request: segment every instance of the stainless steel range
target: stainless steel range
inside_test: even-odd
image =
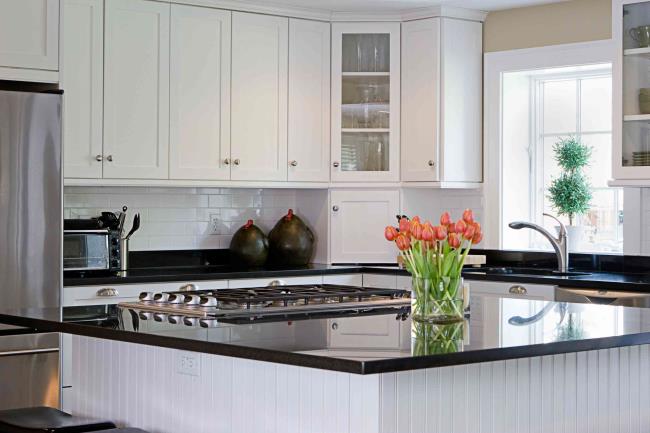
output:
[[[410,311],[410,292],[402,289],[383,289],[336,285],[309,285],[274,286],[244,289],[190,290],[186,289],[177,291],[156,293],[146,292],[141,293],[138,302],[122,303],[118,307],[131,310],[142,320],[150,320],[195,326],[210,327],[220,321],[243,321],[292,319],[331,316],[343,314],[376,314],[386,312],[394,312],[406,318]]]

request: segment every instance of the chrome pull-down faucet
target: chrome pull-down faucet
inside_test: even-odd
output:
[[[516,221],[509,224],[510,228],[518,230],[524,228],[528,228],[537,231],[547,238],[554,248],[558,261],[558,271],[561,273],[567,273],[569,266],[568,239],[566,228],[562,222],[554,216],[546,213],[542,215],[552,218],[558,223],[560,228],[558,237],[557,238],[544,228],[536,224],[528,222]]]

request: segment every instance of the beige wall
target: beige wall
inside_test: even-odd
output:
[[[611,0],[573,0],[565,2],[492,12],[487,17],[484,30],[484,51],[489,52],[562,44],[607,39],[611,39]]]

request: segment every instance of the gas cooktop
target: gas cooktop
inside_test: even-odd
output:
[[[396,311],[404,316],[408,316],[411,300],[409,291],[400,289],[385,289],[323,284],[324,285],[303,285],[277,286],[242,289],[195,290],[183,290],[157,293],[145,292],[140,294],[139,301],[119,304],[120,308],[130,310],[138,315],[140,319],[191,325],[209,326],[211,320],[232,320],[236,319],[257,320],[268,320],[274,318],[292,318],[337,313],[364,314],[382,311]]]

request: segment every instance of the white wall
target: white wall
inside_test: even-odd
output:
[[[267,233],[290,207],[300,216],[300,211],[296,205],[296,190],[272,189],[185,188],[102,187],[66,187],[64,191],[64,218],[87,218],[97,216],[103,211],[119,211],[123,205],[128,206],[130,219],[125,226],[130,229],[132,216],[137,212],[141,213],[141,228],[133,237],[130,246],[132,251],[144,250],[192,249],[228,248],[233,233],[250,218]],[[218,219],[218,234],[211,234],[210,227],[211,216]]]

